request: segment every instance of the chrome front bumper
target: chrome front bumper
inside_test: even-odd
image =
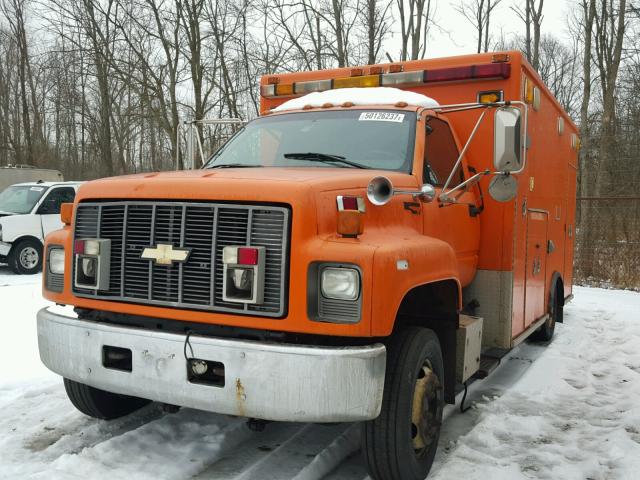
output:
[[[386,350],[381,344],[358,347],[320,347],[215,338],[191,335],[189,341],[195,358],[224,363],[225,383],[222,387],[190,383],[187,377],[187,365],[184,355],[185,335],[83,321],[45,308],[38,312],[38,341],[41,360],[52,371],[64,377],[105,390],[213,412],[278,421],[333,422],[369,420],[379,416],[384,385]],[[104,368],[102,351],[104,345],[130,349],[132,353],[132,372]]]

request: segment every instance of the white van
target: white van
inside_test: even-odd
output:
[[[61,204],[73,202],[80,182],[30,182],[10,186],[0,193],[0,262],[9,264],[13,271],[20,274],[33,274],[41,270],[44,239],[47,234],[63,227],[60,217]]]

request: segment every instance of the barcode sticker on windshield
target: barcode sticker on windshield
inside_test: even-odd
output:
[[[359,117],[359,121],[381,121],[401,123],[406,115],[404,114],[392,112],[362,112]]]

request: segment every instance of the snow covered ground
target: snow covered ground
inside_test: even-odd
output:
[[[76,412],[66,398],[61,380],[38,363],[35,312],[46,303],[40,296],[40,277],[15,277],[5,266],[0,266],[0,479],[189,479],[363,479],[367,476],[359,456],[358,425],[327,425],[271,424],[261,433],[250,432],[241,419],[185,409],[173,414],[165,413],[155,404],[127,417],[111,422],[95,421]],[[555,340],[548,346],[526,343],[512,351],[489,379],[471,385],[468,401],[474,407],[464,414],[448,406],[439,451],[430,479],[448,479],[639,479],[640,475],[640,293],[576,287],[574,302],[565,309],[565,323],[557,327]]]

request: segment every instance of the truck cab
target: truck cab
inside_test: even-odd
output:
[[[198,171],[137,174],[89,182],[81,187],[73,204],[62,207],[63,228],[47,236],[44,296],[69,310],[45,308],[38,313],[38,339],[42,362],[63,378],[70,401],[86,415],[108,419],[127,414],[150,400],[266,421],[362,422],[362,448],[370,474],[375,479],[424,479],[436,453],[444,403],[454,403],[457,389],[480,371],[480,355],[510,349],[532,334],[550,341],[570,290],[570,268],[577,145],[574,126],[518,51],[342,69],[264,76],[261,82],[261,116],[246,125]]]
[[[42,267],[42,257],[44,238],[50,233],[61,228],[63,224],[60,218],[60,208],[63,203],[72,203],[80,182],[39,182],[21,183],[9,186],[0,193],[0,262],[9,264],[14,272],[20,274],[32,274],[40,271]]]

